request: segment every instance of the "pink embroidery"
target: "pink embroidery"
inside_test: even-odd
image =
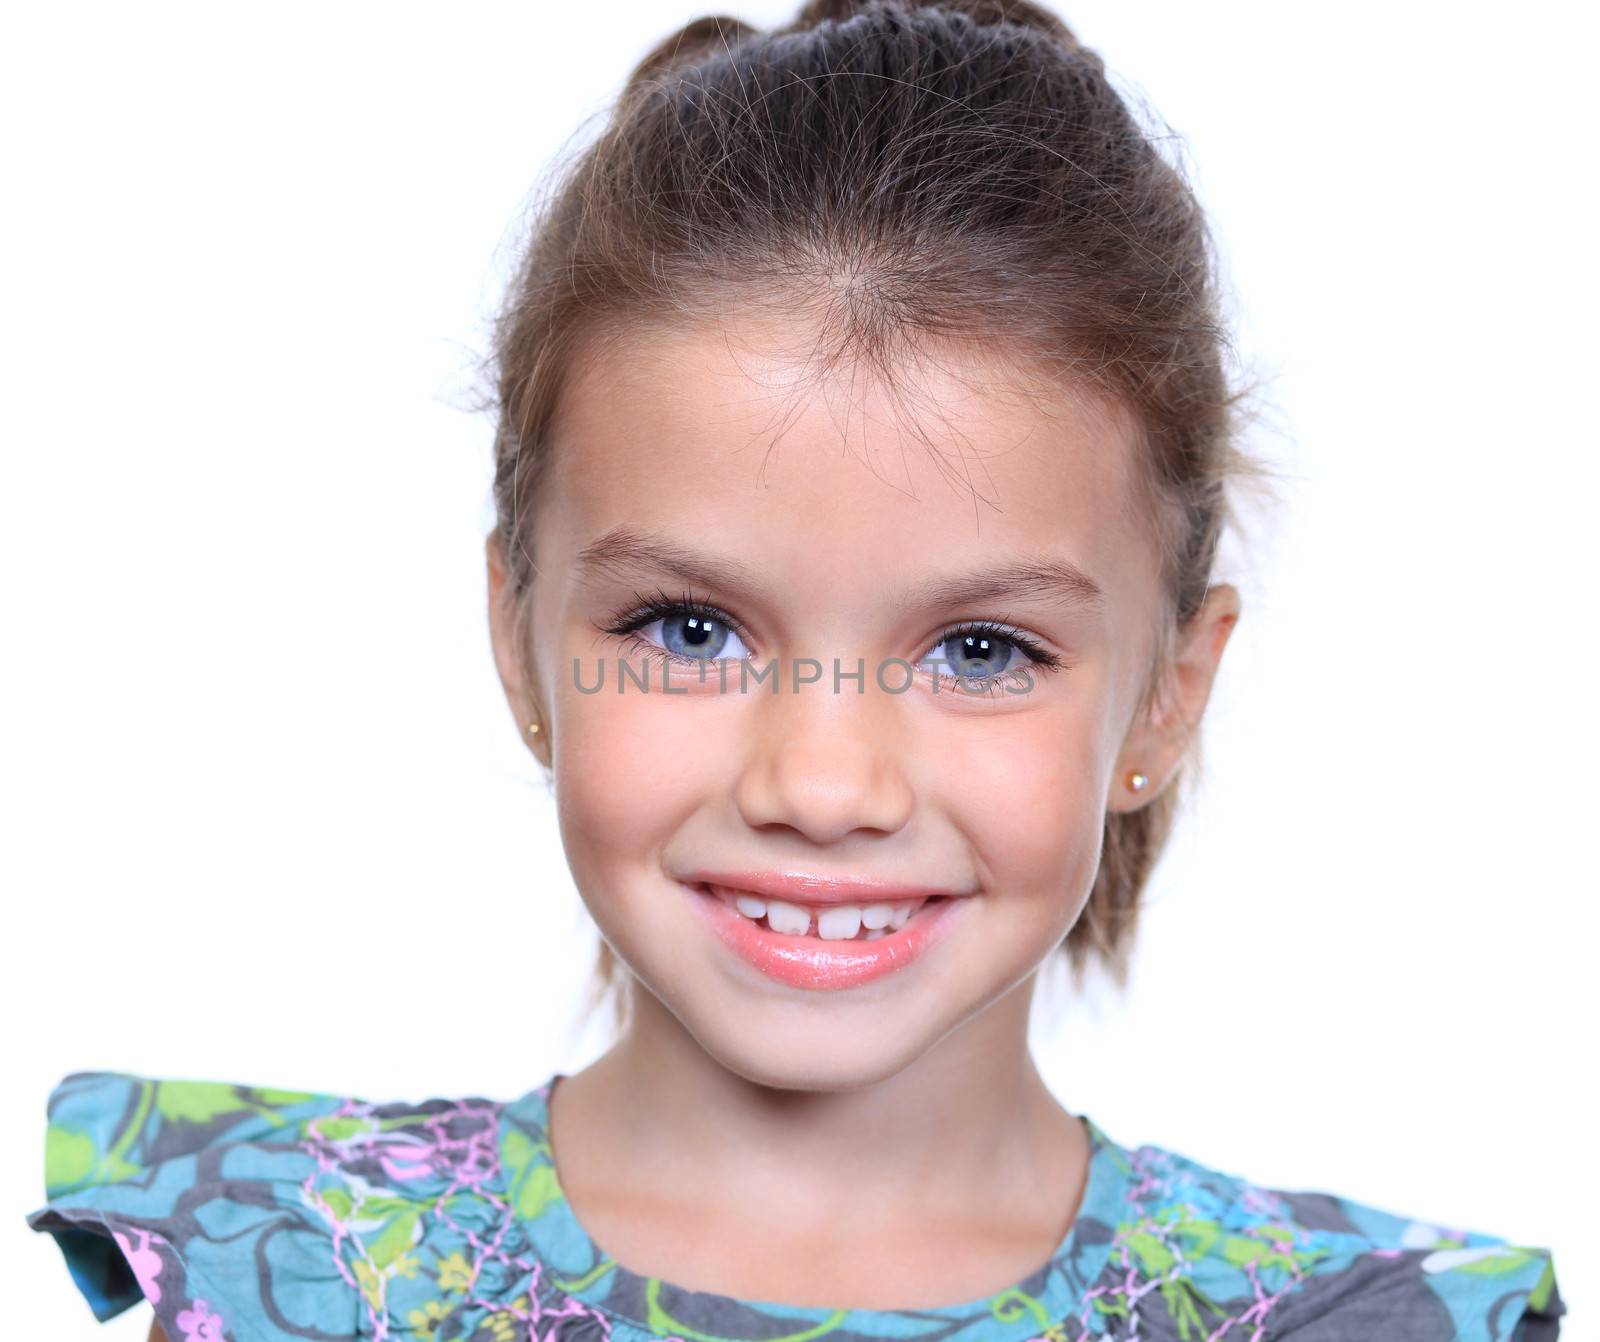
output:
[[[508,1203],[495,1195],[490,1186],[499,1175],[498,1120],[502,1105],[473,1104],[463,1099],[426,1118],[424,1138],[409,1134],[366,1133],[342,1146],[324,1138],[314,1122],[300,1146],[316,1160],[316,1169],[301,1183],[302,1198],[322,1215],[330,1228],[332,1265],[342,1279],[362,1300],[371,1342],[391,1342],[392,1332],[386,1297],[388,1275],[374,1267],[366,1245],[349,1218],[341,1216],[318,1191],[319,1177],[341,1176],[352,1156],[375,1151],[387,1175],[398,1182],[449,1172],[451,1181],[439,1193],[432,1209],[439,1223],[464,1238],[470,1257],[470,1280],[477,1283],[485,1264],[493,1260],[526,1274],[527,1289],[536,1294],[541,1276],[532,1257],[507,1252],[500,1246],[516,1219]],[[472,1228],[458,1223],[449,1208],[462,1192],[479,1195],[495,1210],[497,1224],[487,1241]],[[377,1106],[348,1096],[328,1118],[370,1117]],[[528,1318],[471,1292],[468,1287],[465,1303]],[[376,1283],[375,1299],[357,1278],[346,1258],[354,1259],[367,1281]],[[473,1120],[463,1137],[450,1137],[451,1124],[462,1119]],[[609,1338],[605,1317],[584,1307],[592,1315]]]
[[[160,1303],[162,1292],[157,1280],[163,1265],[160,1257],[149,1247],[153,1239],[157,1242],[164,1242],[147,1230],[139,1230],[139,1242],[135,1247],[126,1236],[114,1230],[113,1235],[129,1264],[140,1290],[152,1304]]]
[[[426,1143],[409,1140],[387,1144],[387,1149],[379,1149],[379,1160],[388,1177],[397,1182],[407,1182],[428,1177],[433,1173],[431,1158],[434,1147]]]

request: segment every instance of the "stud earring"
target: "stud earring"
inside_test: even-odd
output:
[[[1127,775],[1127,785],[1131,791],[1139,792],[1145,789],[1149,783],[1149,777],[1144,772],[1132,771]]]
[[[530,733],[538,733],[540,730],[540,726],[537,722],[528,724],[528,729]]]

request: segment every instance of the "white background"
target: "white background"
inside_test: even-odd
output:
[[[3,47],[3,676],[5,1106],[0,1107],[0,1244],[10,1336],[142,1339],[147,1307],[95,1326],[49,1240],[22,1223],[41,1200],[44,1099],[63,1073],[96,1068],[401,1098],[467,1093],[507,1099],[599,1052],[606,1018],[572,1029],[596,941],[562,859],[553,809],[500,694],[487,641],[481,540],[489,525],[489,420],[463,410],[522,204],[548,162],[655,41],[700,9],[679,3],[537,4],[34,7],[11,17]],[[1553,1249],[1576,1337],[1595,1306],[1594,959],[1593,394],[1592,30],[1581,7],[1080,1],[1061,13],[1179,132],[1227,253],[1246,358],[1271,381],[1269,415],[1251,444],[1290,475],[1284,502],[1228,560],[1246,605],[1212,705],[1205,788],[1156,879],[1131,992],[1060,1003],[1037,1048],[1056,1094],[1126,1143],[1156,1142],[1275,1186],[1318,1189]],[[728,4],[724,11],[772,24],[789,6]]]

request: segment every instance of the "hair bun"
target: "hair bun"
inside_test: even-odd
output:
[[[788,30],[797,31],[812,27],[824,21],[843,21],[855,14],[871,8],[895,8],[907,12],[939,10],[962,14],[979,26],[1009,23],[1043,32],[1071,49],[1079,48],[1078,39],[1064,20],[1034,0],[935,0],[931,3],[918,3],[914,0],[806,0]]]
[[[1072,51],[1081,46],[1066,22],[1034,0],[936,0],[927,4],[912,0],[806,0],[794,18],[777,33],[803,32],[827,21],[842,22],[853,16],[874,9],[898,10],[903,13],[942,11],[963,16],[979,27],[1007,23],[1042,32]],[[733,47],[748,39],[768,35],[743,20],[730,15],[716,14],[697,17],[663,39],[638,62],[624,83],[629,91],[673,66],[690,63],[700,56]]]
[[[629,88],[672,66],[689,62],[699,55],[732,46],[748,38],[762,35],[761,31],[736,17],[717,14],[695,18],[657,44],[635,67],[625,83]]]

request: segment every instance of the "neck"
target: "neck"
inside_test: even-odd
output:
[[[762,1209],[783,1208],[784,1233],[796,1242],[838,1242],[842,1233],[881,1244],[883,1236],[926,1224],[1023,1227],[1067,1229],[1080,1201],[1088,1163],[1087,1133],[1045,1087],[1026,1045],[1032,977],[910,1063],[876,1080],[844,1090],[809,1089],[792,1077],[780,1088],[731,1071],[706,1052],[660,1002],[636,987],[631,1020],[622,1038],[594,1064],[561,1082],[551,1108],[551,1141],[567,1191],[624,1189],[641,1207],[694,1208],[728,1225],[772,1220]]]

